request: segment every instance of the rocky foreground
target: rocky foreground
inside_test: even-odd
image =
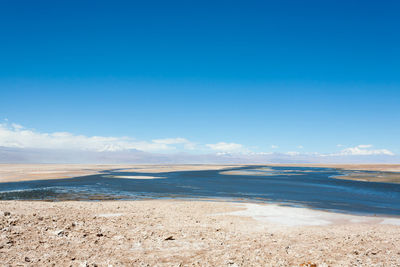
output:
[[[125,202],[120,201],[100,202],[48,202],[0,201],[0,261],[2,266],[128,266],[327,266],[400,266],[400,226],[369,223],[337,223],[333,225],[315,226],[285,226],[257,221],[249,217],[229,215],[229,212],[245,209],[233,203],[201,201],[150,200]]]

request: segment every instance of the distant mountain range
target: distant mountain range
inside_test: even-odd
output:
[[[250,164],[295,163],[389,163],[400,163],[400,157],[396,155],[339,155],[305,154],[267,153],[251,153],[247,154],[235,153],[203,154],[178,153],[174,154],[150,153],[137,150],[111,151],[98,152],[92,151],[70,150],[23,148],[0,147],[0,163],[61,163],[110,164],[211,164]]]

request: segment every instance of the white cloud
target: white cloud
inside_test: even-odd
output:
[[[24,128],[24,127],[18,124],[12,123],[12,127],[17,130],[20,130]]]
[[[301,149],[305,148],[301,145],[297,146],[297,148]]]
[[[28,129],[20,125],[12,123],[5,122],[0,124],[0,146],[7,147],[30,148],[61,149],[66,149],[92,151],[120,151],[134,149],[149,152],[174,152],[191,150],[206,152],[211,150],[219,154],[223,154],[236,153],[250,156],[271,155],[274,153],[268,152],[254,152],[241,144],[235,143],[222,142],[211,144],[196,144],[182,137],[173,138],[157,139],[146,141],[137,140],[129,137],[91,136],[77,135],[67,132],[63,132],[43,133],[32,129]],[[374,149],[372,145],[368,144],[364,144],[353,147],[343,148],[340,152],[332,154],[304,153],[300,153],[296,151],[291,151],[283,154],[295,157],[301,155],[317,157],[342,156],[377,155],[396,155],[388,149]],[[274,145],[270,148],[279,148]],[[297,147],[302,149],[302,146]]]
[[[155,143],[160,144],[164,144],[168,145],[173,144],[178,144],[190,142],[187,139],[183,138],[167,138],[165,139],[157,139],[151,140]]]
[[[0,124],[0,146],[8,147],[31,148],[67,149],[98,151],[119,151],[131,149],[153,152],[162,151],[175,150],[182,146],[186,149],[193,149],[195,144],[183,138],[177,138],[157,139],[150,141],[140,141],[126,137],[114,137],[92,136],[76,135],[66,132],[42,133],[31,129],[27,129],[20,125],[3,123],[4,124]]]
[[[372,148],[372,145],[359,145],[355,147],[351,147],[343,149],[338,155],[395,155],[394,153],[387,149],[369,149]]]
[[[218,142],[220,143],[212,144],[206,144],[207,147],[213,150],[220,152],[245,152],[246,150],[243,145],[235,143]]]
[[[370,148],[373,146],[371,145],[360,145],[357,147],[362,148],[366,149],[364,148]]]
[[[276,149],[280,147],[276,145],[271,145],[272,150],[273,149]]]
[[[155,139],[151,141],[156,144],[169,146],[170,145],[183,145],[184,149],[190,150],[194,150],[196,148],[196,144],[184,138],[183,138],[177,137],[179,138],[173,138],[159,139]]]

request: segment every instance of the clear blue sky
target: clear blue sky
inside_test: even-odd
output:
[[[0,117],[43,132],[67,131],[75,134],[109,136],[130,136],[142,140],[171,137],[183,137],[198,143],[235,142],[257,151],[271,151],[271,145],[279,146],[278,151],[294,151],[301,145],[304,151],[328,152],[337,150],[336,144],[351,146],[368,143],[400,154],[400,1],[20,1],[2,0],[0,4]]]

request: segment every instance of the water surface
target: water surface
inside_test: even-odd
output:
[[[17,199],[24,200],[49,200],[53,201],[68,200],[95,200],[124,199],[131,200],[151,198],[208,198],[237,201],[258,201],[284,204],[294,206],[305,206],[313,208],[347,213],[393,215],[400,216],[400,184],[368,182],[333,179],[332,176],[342,175],[342,171],[329,168],[291,167],[250,166],[225,170],[181,171],[158,173],[147,173],[125,172],[121,170],[111,170],[95,175],[63,179],[27,181],[0,184],[0,199],[5,200]],[[116,176],[151,176],[160,177],[160,179],[142,179],[112,178]]]

